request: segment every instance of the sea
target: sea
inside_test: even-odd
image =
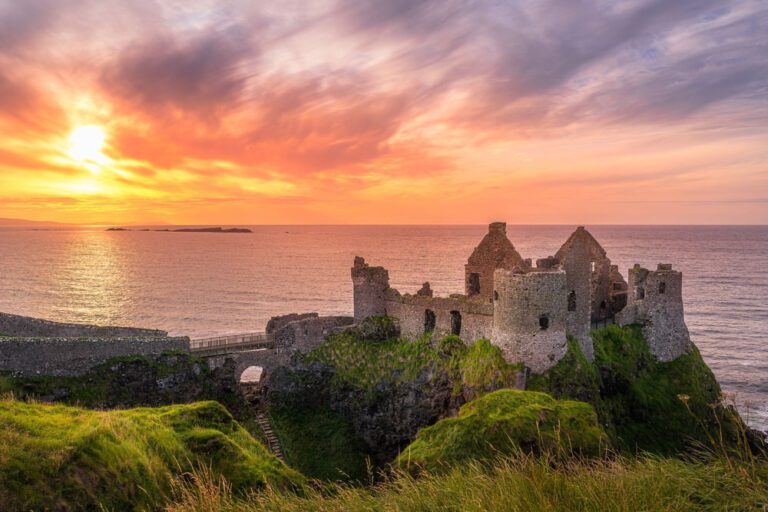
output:
[[[144,231],[107,231],[102,227],[51,230],[7,229],[0,230],[0,311],[61,321],[156,328],[193,338],[262,331],[270,317],[293,312],[317,312],[321,314],[352,314],[351,266],[355,256],[363,256],[369,264],[387,267],[392,285],[402,292],[414,292],[427,280],[437,294],[463,293],[465,262],[488,229],[484,225],[434,226],[248,226],[252,234],[184,233]],[[693,339],[725,391],[735,394],[742,414],[753,428],[768,430],[768,226],[595,226],[587,226],[625,275],[635,263],[654,269],[657,263],[670,263],[683,273],[685,318]],[[507,225],[507,235],[524,258],[539,258],[554,254],[576,226],[532,225]]]

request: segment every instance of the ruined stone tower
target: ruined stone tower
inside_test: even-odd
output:
[[[558,267],[552,268],[538,268],[527,271],[519,268],[515,270],[497,269],[494,274],[494,303],[492,337],[492,342],[501,348],[507,361],[522,362],[535,373],[541,373],[553,366],[564,356],[567,350],[566,326],[567,310],[567,282],[566,273]]]
[[[592,284],[592,269],[590,252],[587,245],[581,241],[585,238],[581,233],[586,231],[584,227],[579,227],[569,239],[572,243],[563,246],[559,252],[558,260],[566,274],[567,311],[566,322],[566,332],[576,338],[582,351],[589,361],[594,361],[594,349],[591,334]]]
[[[494,270],[499,269],[511,270],[517,267],[527,267],[527,264],[516,250],[506,235],[506,222],[494,222],[489,225],[489,231],[470,256],[465,267],[465,288],[467,297],[479,297],[490,301],[492,297],[494,288]]]
[[[386,293],[389,288],[389,278],[388,271],[382,267],[370,267],[362,257],[355,257],[354,264],[351,270],[353,285],[353,305],[355,322],[359,322],[368,317],[386,315]]]
[[[690,352],[692,345],[685,322],[682,295],[682,272],[672,270],[671,264],[659,264],[656,271],[650,271],[636,264],[629,272],[629,295],[627,307],[617,315],[617,321],[620,325],[637,324],[643,325],[643,334],[650,347],[652,354],[661,361],[671,361],[684,354]]]
[[[590,233],[583,227],[578,227],[554,256],[562,262],[583,258],[583,250],[588,254],[590,267],[591,281],[591,321],[598,321],[611,318],[626,305],[626,283],[620,273],[616,272],[604,249]]]

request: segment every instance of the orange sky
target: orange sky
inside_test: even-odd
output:
[[[607,223],[768,223],[768,9],[764,1],[656,0],[521,0],[517,1],[339,0],[310,2],[171,1],[30,0],[0,3],[0,217],[71,222],[214,224],[302,223],[483,223],[497,218],[512,223],[602,224]]]

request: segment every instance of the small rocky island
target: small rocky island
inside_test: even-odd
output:
[[[165,232],[192,233],[252,233],[253,231],[247,228],[229,228],[215,227],[193,228],[163,229],[148,229],[148,228],[136,230],[119,227],[111,227],[105,231],[142,231]]]

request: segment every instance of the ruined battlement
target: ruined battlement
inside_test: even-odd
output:
[[[583,226],[578,227],[554,255],[537,259],[534,267],[530,258],[523,259],[508,238],[506,222],[489,223],[487,233],[469,257],[465,266],[465,293],[436,298],[428,282],[413,294],[403,294],[389,287],[389,273],[382,267],[370,267],[362,257],[356,257],[352,269],[354,291],[355,321],[359,322],[368,316],[387,315],[398,319],[402,334],[407,337],[459,335],[469,342],[485,337],[500,347],[510,361],[523,363],[535,373],[540,373],[556,364],[567,352],[567,335],[575,337],[588,360],[595,360],[590,323],[615,319],[619,322],[642,324],[654,355],[661,360],[671,360],[690,350],[690,342],[683,318],[682,293],[682,274],[664,262],[652,272],[637,265],[629,271],[629,284],[608,257],[606,251]]]

